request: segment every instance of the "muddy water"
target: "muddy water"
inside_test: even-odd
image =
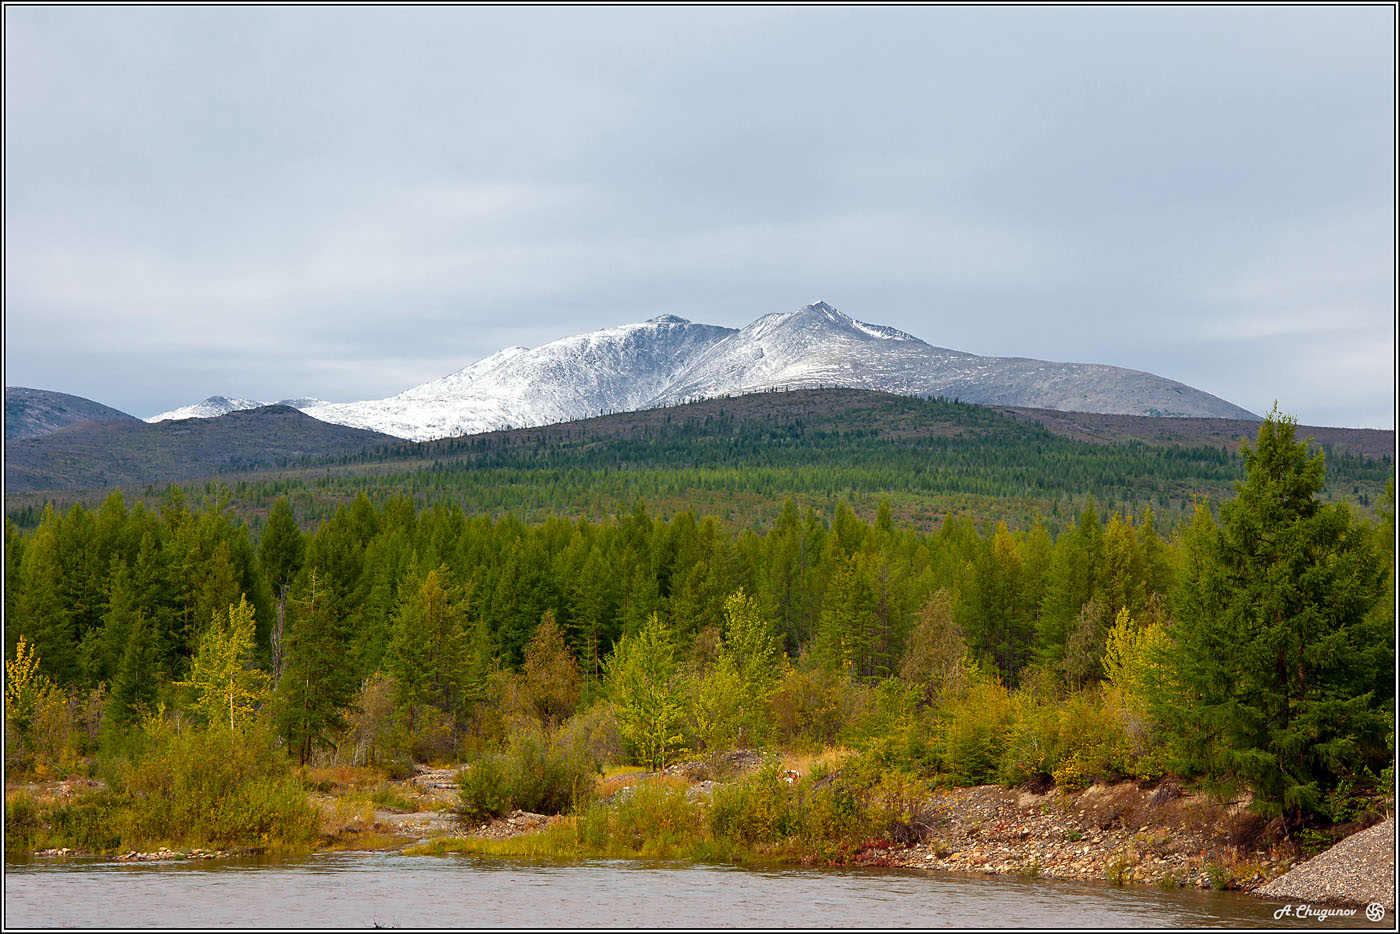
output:
[[[37,860],[5,865],[5,927],[350,927],[917,927],[1105,928],[1168,927],[1304,928],[1322,926],[1386,929],[1394,926],[1393,914],[1373,925],[1360,910],[1351,918],[1273,917],[1282,904],[1236,894],[1068,883],[1060,881],[891,870],[755,869],[632,862],[534,863],[463,857],[407,857],[394,853],[320,855],[292,861],[224,861],[129,864],[93,859]]]

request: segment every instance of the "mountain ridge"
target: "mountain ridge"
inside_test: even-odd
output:
[[[128,421],[88,421],[72,424],[43,436],[7,442],[5,449],[5,489],[7,494],[49,490],[106,488],[181,481],[236,470],[252,471],[277,468],[300,458],[343,454],[399,442],[395,437],[318,421],[289,406],[274,405],[233,411],[215,418],[195,418],[148,423],[133,417]]]
[[[7,386],[5,390],[5,430],[4,437],[7,442],[44,436],[70,425],[91,421],[140,421],[135,416],[86,398],[56,391]]]
[[[344,403],[286,400],[313,418],[419,441],[570,421],[602,413],[668,406],[699,399],[784,389],[843,387],[918,396],[955,398],[974,403],[1108,414],[1259,420],[1258,415],[1202,390],[1147,372],[1102,364],[1053,362],[1029,358],[982,356],[932,345],[905,331],[853,319],[821,300],[792,311],[762,315],[742,329],[696,323],[671,315],[570,336],[533,348],[507,347],[452,373],[383,399]],[[212,397],[199,405],[173,411],[218,410],[216,403],[245,408],[253,402]]]

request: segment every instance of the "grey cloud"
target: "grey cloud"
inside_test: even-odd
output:
[[[729,326],[817,299],[958,350],[1129,365],[1195,384],[1257,411],[1293,385],[1288,374],[1349,367],[1348,385],[1313,378],[1294,406],[1303,419],[1393,425],[1394,373],[1375,352],[1358,363],[1348,345],[1394,351],[1393,8],[551,8],[7,7],[6,14],[6,380],[81,394],[144,414],[218,393],[268,398],[307,394],[342,400],[386,395],[499,350],[667,312]]]

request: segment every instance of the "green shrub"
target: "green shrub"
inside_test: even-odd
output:
[[[371,800],[378,807],[393,811],[404,812],[413,812],[418,810],[418,802],[411,796],[396,788],[387,786],[375,790],[371,796]]]
[[[796,749],[819,750],[836,744],[841,731],[852,717],[862,691],[858,683],[822,668],[806,671],[788,668],[769,699],[772,737],[784,747]]]
[[[771,761],[745,781],[716,789],[710,809],[710,826],[716,837],[727,838],[746,845],[776,842],[787,837],[793,828],[794,818],[789,784],[782,778],[779,762]]]
[[[938,759],[929,717],[919,706],[924,691],[920,685],[905,684],[897,679],[890,679],[865,692],[864,701],[842,734],[846,743],[873,758],[883,771],[896,771],[912,775],[929,775],[937,770]]]
[[[507,763],[512,781],[511,795],[515,808],[536,813],[559,814],[575,810],[578,804],[590,797],[595,781],[600,773],[597,762],[583,749],[550,742],[543,733],[531,731],[517,736],[512,742]]]
[[[412,761],[405,758],[387,760],[382,766],[387,778],[392,781],[402,781],[410,778],[417,772]]]
[[[146,753],[124,768],[120,786],[121,805],[113,823],[123,845],[137,847],[158,843],[261,849],[304,846],[315,840],[318,821],[300,782],[292,775],[289,761],[266,726],[255,723],[246,734],[219,726],[175,732],[163,723],[152,723],[146,728]]]
[[[105,791],[76,796],[70,801],[55,806],[47,815],[53,837],[63,845],[85,852],[98,852],[115,849],[122,841],[114,820],[120,806],[119,800],[110,792]]]
[[[469,820],[481,822],[517,809],[536,813],[559,814],[576,810],[592,796],[594,784],[599,773],[598,764],[585,744],[554,741],[536,727],[518,732],[504,752],[482,756],[459,776],[459,813]]]
[[[685,853],[705,836],[705,824],[699,805],[688,799],[685,789],[650,780],[637,785],[610,806],[599,805],[589,809],[593,823],[587,832],[593,840],[602,842],[601,852],[621,852],[624,848],[640,856],[659,857]],[[598,815],[605,815],[600,822]]]
[[[982,784],[997,781],[1001,774],[1001,763],[1015,719],[1013,700],[1004,687],[995,681],[978,681],[963,695],[952,702],[943,714],[937,739],[942,769],[954,783],[964,785]]]
[[[42,838],[43,828],[39,806],[27,790],[20,789],[6,794],[4,806],[5,810],[4,839],[7,848],[12,850],[24,850],[33,849]]]
[[[502,756],[488,755],[480,758],[468,768],[458,773],[459,795],[458,813],[469,821],[480,822],[504,815],[511,810],[510,792]]]

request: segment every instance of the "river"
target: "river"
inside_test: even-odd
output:
[[[1359,910],[1352,918],[1273,917],[1282,905],[1237,894],[1073,883],[1051,880],[882,869],[747,868],[624,861],[541,863],[465,857],[408,857],[395,853],[320,854],[292,860],[242,860],[130,864],[95,858],[41,859],[5,864],[5,928],[158,927],[162,928],[355,927],[624,927],[1097,928],[1168,927],[1303,928],[1324,926],[1386,929],[1393,925],[1394,915],[1372,925]]]

